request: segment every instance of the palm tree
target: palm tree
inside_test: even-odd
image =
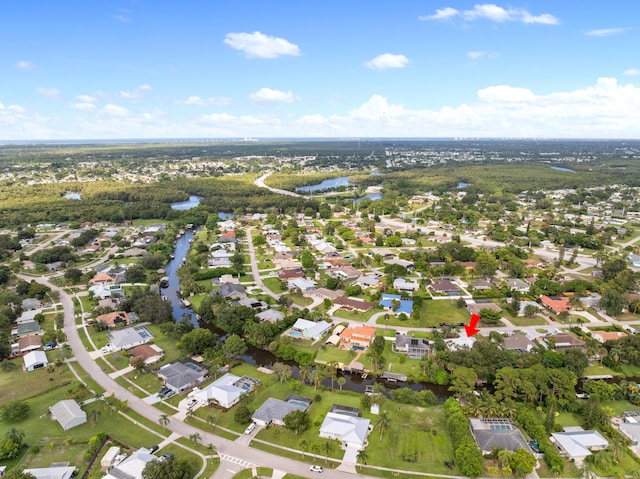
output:
[[[312,372],[312,370],[311,366],[307,365],[301,367],[299,371],[300,377],[303,383],[306,383]]]
[[[512,399],[508,399],[503,401],[499,404],[501,416],[506,417],[510,419],[514,418],[517,412],[516,404]]]
[[[616,435],[611,440],[609,444],[609,449],[611,450],[613,463],[616,464],[618,463],[619,455],[624,449],[624,442],[620,437]]]
[[[376,423],[377,426],[380,430],[380,440],[381,440],[385,431],[390,427],[391,421],[386,411],[381,411],[379,415],[378,419]]]
[[[213,458],[214,454],[218,453],[217,452],[216,447],[211,443],[210,442],[207,446],[207,449],[209,453],[210,458]]]
[[[5,438],[10,440],[17,444],[22,444],[24,440],[25,436],[25,435],[24,431],[20,430],[17,429],[12,427],[5,435]]]
[[[497,415],[499,410],[499,406],[495,398],[487,391],[483,391],[481,394],[481,402],[484,413],[484,417],[493,417]]]
[[[170,422],[170,418],[165,414],[161,414],[163,415],[160,415],[158,420],[160,425],[163,427],[163,431],[164,431]]]
[[[337,382],[340,388],[341,391],[343,387],[343,386],[346,382],[346,381],[345,377],[341,376],[337,378]]]
[[[333,447],[333,443],[331,441],[327,440],[321,446],[322,449],[325,454],[325,463],[328,463],[328,454],[332,451]]]
[[[207,415],[206,417],[206,421],[209,426],[213,429],[214,429],[218,421],[218,419],[216,416],[212,415]]]
[[[497,454],[497,458],[500,463],[502,468],[503,468],[509,464],[511,457],[511,452],[507,449],[500,449]]]
[[[94,427],[97,423],[98,419],[101,414],[100,410],[95,409],[91,409],[87,414],[87,416],[90,422],[92,427]]]
[[[298,442],[298,446],[302,452],[302,457],[304,457],[304,455],[307,451],[309,448],[309,442],[308,440],[303,438]]]
[[[317,387],[321,384],[324,377],[324,372],[320,369],[322,368],[315,368],[311,373],[311,380],[314,385],[314,390],[317,390]]]
[[[368,458],[366,451],[363,449],[362,449],[358,451],[357,456],[357,461],[358,461],[364,465],[366,465],[366,462]]]
[[[196,444],[196,445],[200,443],[201,439],[201,436],[198,432],[191,434],[189,437],[190,440]]]
[[[582,466],[579,471],[583,479],[597,479],[598,476],[596,475],[594,470],[594,466],[590,460],[585,460],[582,465]]]

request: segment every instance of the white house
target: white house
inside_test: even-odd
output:
[[[334,439],[341,441],[343,447],[351,447],[360,450],[366,446],[370,423],[369,419],[362,418],[344,414],[328,412],[320,428],[320,437]]]
[[[125,328],[121,330],[113,330],[106,336],[113,350],[124,350],[132,348],[139,345],[147,343],[153,339],[152,333],[145,326],[135,326],[133,327]]]
[[[33,475],[37,479],[71,479],[76,471],[76,467],[72,466],[51,466],[53,467],[41,468],[24,469],[24,473]]]
[[[109,284],[95,284],[89,288],[89,292],[93,293],[94,297],[102,299],[114,297],[124,296],[124,290],[121,285]]]
[[[28,353],[23,356],[24,363],[24,367],[25,371],[31,371],[45,367],[48,365],[48,359],[45,352],[36,350]]]
[[[306,338],[316,340],[322,337],[323,334],[330,329],[331,325],[330,323],[323,321],[314,322],[305,319],[299,318],[292,327],[292,330],[300,333]]]
[[[420,286],[418,282],[416,281],[407,280],[406,278],[396,278],[393,283],[393,287],[401,291],[414,291],[418,290]]]
[[[316,281],[308,279],[302,278],[297,278],[288,281],[288,289],[298,289],[303,292],[308,291],[315,289],[317,285]]]
[[[109,473],[102,478],[105,479],[142,479],[142,473],[146,465],[150,462],[159,459],[151,453],[147,448],[141,448],[134,453],[112,468]]]
[[[52,418],[58,422],[65,431],[79,425],[83,424],[87,422],[87,417],[86,412],[81,409],[78,403],[75,400],[70,399],[66,400],[62,400],[49,408]]]
[[[190,396],[198,400],[201,404],[206,405],[212,402],[226,409],[230,408],[240,401],[241,396],[249,391],[246,389],[235,385],[241,378],[231,373],[227,373],[215,381],[204,388],[199,390]]]
[[[597,430],[580,430],[574,430],[556,433],[551,434],[551,440],[558,448],[561,454],[566,456],[578,462],[582,461],[594,451],[602,450],[607,448],[609,443]]]

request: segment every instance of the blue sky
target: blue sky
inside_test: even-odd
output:
[[[449,1],[370,0],[364,1],[174,1],[150,0],[36,2],[27,0],[3,4],[0,48],[0,140],[29,139],[316,137],[485,137],[640,138],[640,1],[575,0],[496,3]]]

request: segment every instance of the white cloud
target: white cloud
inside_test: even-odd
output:
[[[488,51],[470,51],[465,55],[469,58],[474,60],[482,58],[486,58],[489,59],[494,58],[498,56],[498,52]]]
[[[37,71],[38,67],[31,62],[29,61],[21,60],[16,63],[15,68],[22,71],[30,72]]]
[[[85,95],[81,94],[82,95],[77,95],[76,97],[80,102],[93,103],[97,101],[97,98],[89,95]]]
[[[174,103],[182,105],[187,105],[210,106],[217,106],[226,105],[230,103],[230,99],[224,97],[210,98],[202,98],[198,96],[190,96],[183,100],[176,100]]]
[[[493,86],[479,90],[477,94],[480,100],[491,103],[494,102],[520,102],[531,101],[536,98],[534,94],[531,90],[524,88],[513,87],[506,85],[499,85],[497,86]]]
[[[585,36],[594,37],[604,37],[618,35],[623,33],[628,29],[624,28],[607,28],[605,29],[596,29],[588,31],[584,33]]]
[[[119,93],[121,97],[126,99],[133,100],[138,100],[145,96],[147,92],[151,91],[152,87],[146,84],[138,87],[133,90],[129,91],[120,91]]]
[[[106,104],[100,111],[100,113],[110,116],[120,117],[124,117],[129,116],[130,112],[127,108],[118,105],[112,104]]]
[[[86,111],[92,111],[96,109],[96,105],[94,103],[86,102],[75,102],[77,103],[72,103],[71,102],[70,107],[75,110]]]
[[[121,9],[120,13],[118,14],[113,14],[112,17],[122,23],[129,23],[133,20],[132,19],[130,15],[131,12],[127,9]]]
[[[301,54],[299,47],[283,38],[279,38],[266,35],[258,31],[251,33],[228,33],[225,37],[224,43],[237,50],[244,51],[246,58],[260,58],[269,59],[287,55],[293,56],[297,56]]]
[[[639,76],[640,74],[640,69],[635,68],[631,68],[624,71],[624,74],[630,76]]]
[[[249,95],[253,101],[265,102],[292,103],[295,99],[292,91],[285,92],[265,87]]]
[[[36,92],[41,95],[51,98],[55,98],[60,97],[61,93],[58,89],[54,88],[49,88],[41,87],[36,89]]]
[[[394,54],[386,53],[377,56],[374,58],[366,62],[365,65],[368,68],[376,70],[382,70],[394,68],[403,68],[407,66],[409,62],[406,56],[399,54]]]
[[[205,123],[224,126],[253,126],[262,124],[264,122],[256,117],[248,115],[244,116],[237,116],[224,113],[215,113],[217,114],[203,115],[200,120]]]
[[[524,9],[519,9],[510,7],[506,8],[493,4],[476,4],[473,9],[461,11],[454,8],[448,7],[437,9],[435,14],[419,17],[420,20],[447,20],[456,17],[461,17],[465,20],[470,21],[481,19],[487,19],[491,21],[499,23],[506,22],[519,22],[527,24],[536,24],[555,25],[559,24],[559,20],[552,14],[546,13],[535,15]]]
[[[420,16],[419,19],[422,20],[447,20],[454,17],[459,15],[461,13],[457,9],[450,7],[441,8],[436,10],[435,14],[430,15],[426,16]]]

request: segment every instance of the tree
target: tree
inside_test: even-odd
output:
[[[532,454],[528,452],[523,448],[519,448],[519,449],[512,453],[509,460],[509,465],[516,476],[522,477],[532,472],[536,464],[536,458]]]
[[[340,388],[341,391],[343,387],[343,386],[346,382],[346,381],[345,377],[341,376],[340,375],[337,379],[337,382]]]
[[[537,315],[539,311],[538,307],[531,304],[527,304],[524,309],[524,313],[525,317],[529,318],[533,318]]]
[[[160,425],[163,427],[163,432],[169,424],[170,423],[170,419],[168,415],[164,414],[160,415],[158,420]]]
[[[376,422],[376,426],[379,428],[380,432],[380,439],[381,441],[384,434],[385,431],[389,429],[391,422],[390,418],[387,412],[385,411],[381,411]]]
[[[331,441],[327,440],[322,445],[322,450],[324,451],[325,455],[325,463],[328,463],[328,456],[330,452],[331,452],[333,448],[333,444]]]
[[[297,436],[300,432],[304,432],[308,428],[310,424],[310,420],[309,415],[307,411],[298,410],[294,410],[287,414],[283,419],[285,428],[292,431],[293,430]]]
[[[476,258],[476,271],[479,275],[484,276],[493,277],[498,267],[497,259],[491,254],[486,252],[479,252]]]
[[[239,336],[234,334],[229,336],[228,336],[223,345],[222,344],[222,349],[225,355],[232,358],[236,358],[244,355],[247,350],[247,346],[244,340]]]
[[[488,308],[484,308],[480,310],[479,314],[481,318],[481,322],[485,324],[497,324],[500,322],[501,316],[500,312]]]
[[[458,366],[452,373],[450,391],[454,392],[459,397],[465,397],[471,394],[475,387],[478,380],[478,376],[474,369],[462,366]]]
[[[65,280],[72,284],[76,284],[82,277],[83,275],[82,271],[76,268],[70,268],[65,271],[64,276]]]
[[[365,449],[362,449],[358,451],[357,456],[357,461],[364,465],[366,465],[366,462],[368,458],[368,455]]]
[[[218,336],[206,328],[197,328],[183,335],[180,340],[179,345],[180,348],[190,355],[195,355],[202,354],[206,349],[214,347],[218,340]]]
[[[473,442],[467,442],[459,446],[455,451],[455,461],[463,475],[471,477],[477,477],[481,474],[483,469],[482,464],[482,453]]]
[[[304,454],[308,451],[309,447],[309,442],[308,440],[303,438],[298,442],[298,446],[299,448],[302,452],[302,457],[304,457]]]
[[[146,273],[144,269],[141,265],[136,264],[129,267],[125,272],[125,278],[128,283],[142,283],[146,282]]]
[[[247,406],[243,404],[239,404],[236,408],[234,415],[234,421],[240,424],[248,424],[251,420],[252,415],[253,413],[249,410]]]
[[[292,367],[282,362],[277,362],[273,364],[272,369],[274,373],[279,380],[281,384],[287,379],[291,377],[292,371]]]
[[[189,438],[194,444],[198,445],[202,439],[200,434],[197,432],[190,435],[189,434]]]
[[[142,479],[192,479],[196,473],[196,469],[190,461],[182,458],[174,458],[173,460],[167,461],[163,461],[157,460],[147,463],[142,472]]]
[[[28,415],[30,411],[30,406],[24,401],[18,400],[14,400],[5,404],[0,411],[0,420],[7,423],[14,423],[19,422],[25,419]]]

